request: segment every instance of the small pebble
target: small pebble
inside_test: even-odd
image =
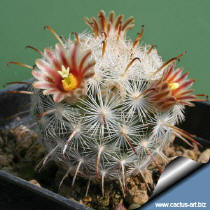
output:
[[[182,156],[183,152],[179,151],[177,151],[176,154],[178,156]]]
[[[88,196],[87,196],[83,198],[83,201],[86,202],[91,202],[92,201],[92,197]]]
[[[198,162],[205,163],[207,163],[209,161],[210,155],[210,149],[205,150],[203,153],[202,152],[198,159]]]
[[[28,181],[30,182],[30,183],[40,187],[42,186],[38,183],[38,181],[33,179],[33,180]]]
[[[194,151],[190,150],[187,150],[187,155],[190,159],[195,160],[195,155]]]
[[[132,203],[128,208],[128,210],[134,210],[139,208],[140,206],[141,208],[141,205],[134,203]]]
[[[149,198],[146,191],[138,190],[135,192],[135,196],[133,198],[133,203],[135,203],[141,205],[142,205],[147,202]]]
[[[166,149],[165,150],[164,152],[166,156],[170,157],[174,157],[175,156],[175,152],[174,148],[170,148],[170,147]]]

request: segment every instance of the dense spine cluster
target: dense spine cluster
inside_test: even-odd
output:
[[[184,53],[164,63],[153,45],[139,45],[144,31],[144,25],[134,42],[126,38],[126,32],[133,27],[134,18],[131,17],[124,21],[122,14],[115,18],[111,11],[107,19],[104,12],[100,11],[97,19],[93,17],[90,19],[86,18],[85,21],[94,33],[87,32],[79,34],[75,33],[75,39],[61,39],[50,26],[46,26],[55,36],[59,42],[54,49],[48,47],[42,52],[34,48],[42,57],[36,61],[32,73],[35,78],[32,106],[31,110],[37,121],[40,129],[40,142],[47,148],[48,154],[43,161],[44,165],[49,158],[62,162],[67,169],[67,174],[73,174],[73,184],[78,174],[92,181],[100,181],[102,185],[102,191],[104,191],[104,180],[119,180],[123,189],[125,189],[127,177],[134,173],[141,173],[152,162],[156,163],[155,158],[159,155],[163,158],[162,148],[169,143],[170,135],[176,135],[189,144],[188,140],[196,144],[192,135],[174,126],[184,119],[183,112],[185,105],[194,105],[190,102],[201,100],[189,88],[195,80],[187,79],[188,73],[182,74],[183,69],[179,68],[175,71],[175,63]],[[11,62],[20,65],[27,65],[16,62]]]

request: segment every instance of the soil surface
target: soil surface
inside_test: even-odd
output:
[[[164,153],[167,157],[167,160],[160,157],[157,159],[155,164],[153,163],[144,171],[142,173],[128,178],[126,192],[123,194],[119,183],[115,182],[106,182],[105,187],[105,194],[103,197],[101,191],[101,186],[96,184],[91,183],[88,192],[87,191],[88,181],[81,178],[77,177],[74,186],[72,186],[72,176],[67,176],[59,188],[60,183],[66,172],[63,168],[58,166],[55,162],[50,161],[43,167],[41,167],[45,152],[42,146],[38,142],[36,133],[21,125],[21,126],[6,131],[4,130],[0,130],[0,169],[22,178],[38,186],[44,187],[62,195],[70,199],[75,200],[93,209],[102,210],[114,209],[119,210],[134,209],[138,208],[148,201],[150,196],[151,195],[160,175],[160,169],[163,170],[167,164],[177,156],[183,156],[204,163],[209,161],[210,149],[203,148],[199,148],[195,145],[193,149],[178,140],[173,141],[167,149],[164,149]]]

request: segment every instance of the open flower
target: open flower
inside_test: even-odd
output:
[[[188,73],[188,72],[182,74],[183,69],[181,68],[174,70],[175,64],[172,64],[163,74],[163,75],[160,79],[155,81],[151,84],[150,88],[146,90],[151,101],[159,111],[166,111],[173,107],[173,106],[177,104],[184,105],[192,106],[194,105],[190,102],[196,101],[200,101],[204,99],[199,99],[197,96],[192,94],[193,90],[188,88],[194,83],[194,79],[187,79]]]
[[[56,45],[55,50],[51,50],[46,48],[44,51],[44,57],[35,61],[36,65],[38,69],[32,71],[33,76],[38,80],[33,83],[33,86],[38,89],[44,89],[43,94],[47,95],[52,94],[55,102],[59,102],[66,99],[74,100],[79,97],[86,94],[87,90],[87,85],[86,80],[94,75],[93,67],[96,61],[90,60],[91,51],[86,52],[82,52],[77,41],[69,48],[65,48],[59,44]]]

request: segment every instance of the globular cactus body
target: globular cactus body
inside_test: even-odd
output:
[[[112,11],[106,19],[104,12],[100,10],[98,20],[94,18],[85,20],[94,33],[75,34],[75,40],[61,39],[48,25],[47,27],[56,37],[59,42],[54,49],[45,48],[41,58],[35,61],[36,66],[32,73],[36,80],[33,84],[34,90],[32,105],[32,112],[38,122],[40,130],[41,142],[49,152],[44,161],[45,163],[49,157],[64,164],[68,173],[74,175],[73,184],[78,174],[92,181],[101,181],[103,191],[104,180],[119,180],[123,189],[126,185],[126,178],[134,173],[141,173],[159,155],[164,157],[162,151],[164,146],[168,144],[171,135],[176,135],[189,144],[188,140],[195,142],[190,134],[174,126],[184,119],[183,112],[185,105],[192,105],[192,101],[200,100],[189,88],[195,80],[187,79],[188,73],[182,74],[183,69],[174,70],[176,62],[184,53],[164,63],[153,45],[139,45],[144,31],[144,26],[134,42],[126,38],[126,31],[133,27],[134,18],[132,17],[124,21],[122,15],[115,18]]]

